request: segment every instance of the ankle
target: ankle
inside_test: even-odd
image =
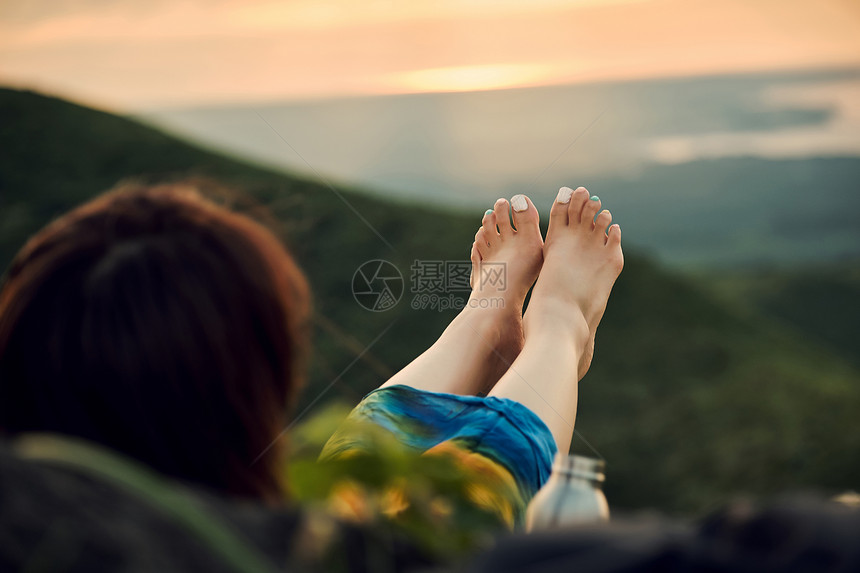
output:
[[[590,332],[587,320],[580,310],[561,303],[557,307],[529,309],[524,326],[526,346],[531,342],[537,345],[549,344],[550,347],[571,348],[582,348],[589,339]]]
[[[506,341],[513,338],[522,341],[522,317],[521,310],[502,306],[497,308],[483,308],[475,306],[468,306],[461,311],[455,320],[456,323],[462,323],[476,334],[493,341]]]
[[[522,310],[521,306],[517,307],[499,296],[498,300],[494,298],[477,298],[473,296],[468,299],[465,305],[455,320],[467,320],[472,324],[476,326],[487,327],[494,327],[499,324],[508,324],[512,321],[519,321],[522,317]]]

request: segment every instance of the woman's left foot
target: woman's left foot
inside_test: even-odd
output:
[[[472,269],[471,283],[472,291],[466,305],[431,347],[388,381],[384,386],[401,384],[424,390],[465,395],[486,395],[508,369],[523,347],[522,308],[526,294],[536,279],[543,261],[543,243],[539,228],[539,216],[532,202],[523,195],[517,195],[509,202],[500,198],[484,216],[471,251]]]
[[[526,295],[537,278],[543,259],[543,243],[539,226],[539,214],[530,199],[524,195],[515,195],[510,202],[502,198],[495,202],[493,209],[486,211],[471,250],[472,272],[470,283],[473,288],[463,315],[468,316],[478,335],[492,348],[497,359],[495,367],[488,369],[488,382],[484,385],[487,392],[514,360],[523,347],[522,310]]]
[[[510,206],[506,199],[498,199],[491,210],[486,211],[472,247],[471,258],[473,264],[470,282],[472,290],[468,306],[475,308],[499,308],[514,309],[521,315],[526,294],[537,278],[543,259],[543,241],[540,233],[538,212],[530,200],[524,195],[516,195],[511,200]]]

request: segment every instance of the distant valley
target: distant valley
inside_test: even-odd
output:
[[[464,93],[386,96],[262,105],[152,111],[139,118],[209,147],[281,169],[323,177],[336,186],[365,188],[396,200],[479,212],[496,198],[526,191],[544,211],[560,185],[584,185],[600,196],[624,229],[625,241],[674,266],[709,268],[758,265],[793,265],[824,260],[837,261],[860,255],[860,69],[822,72],[691,78]]]

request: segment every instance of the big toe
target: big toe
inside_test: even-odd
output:
[[[539,213],[531,200],[525,195],[519,194],[512,197],[510,201],[513,213],[512,214],[513,220],[517,233],[535,233],[540,234],[539,223]]]
[[[573,192],[569,187],[561,187],[550,211],[549,222],[549,230],[557,226],[566,226],[568,223],[568,210]]]

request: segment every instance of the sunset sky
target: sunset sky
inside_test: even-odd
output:
[[[120,110],[139,110],[178,105],[252,102],[360,94],[472,90],[602,80],[783,69],[802,69],[860,65],[860,1],[851,0],[460,0],[355,1],[185,0],[4,0],[0,5],[0,83],[49,91]]]

